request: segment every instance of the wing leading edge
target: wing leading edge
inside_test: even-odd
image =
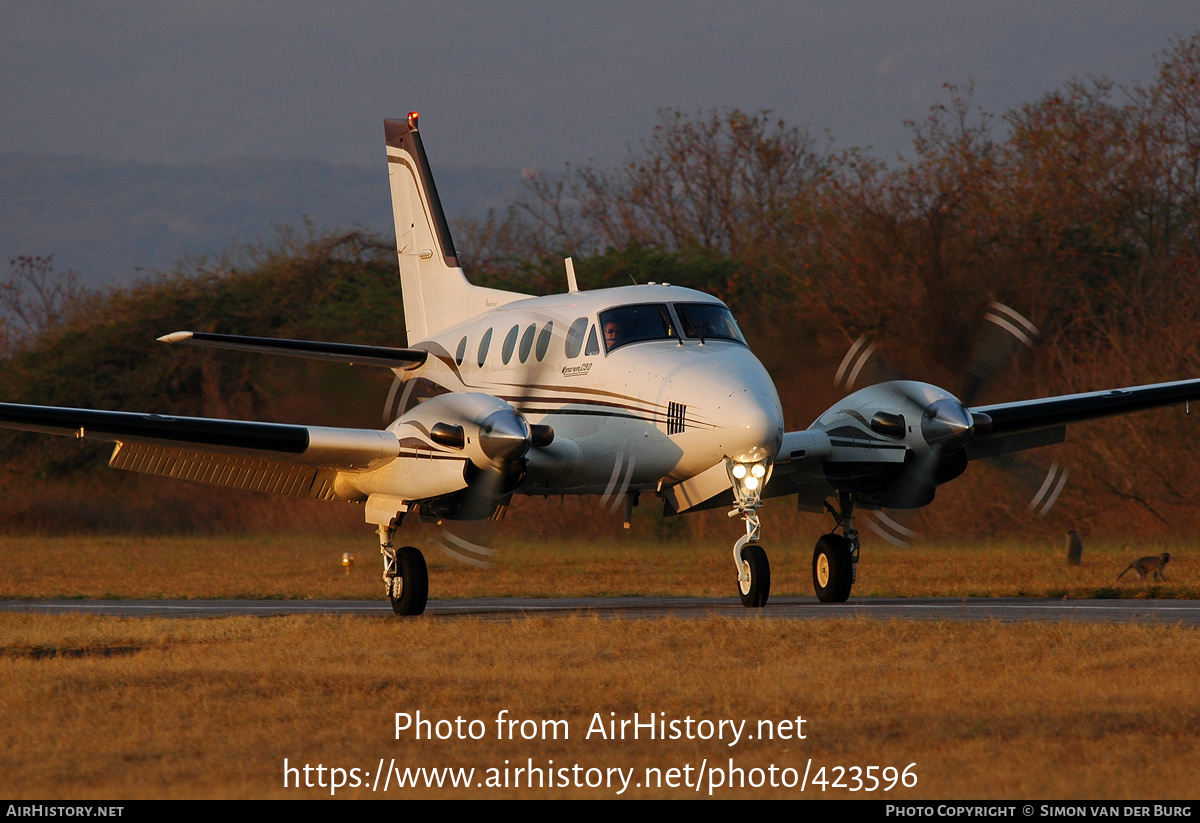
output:
[[[381,465],[399,454],[399,442],[392,432],[378,430],[320,427],[233,420],[168,416],[164,415],[0,403],[0,427],[107,441],[133,442],[192,450],[262,457],[301,464],[348,470],[367,470]]]
[[[0,403],[0,427],[118,443],[108,463],[116,468],[245,489],[320,499],[355,499],[336,493],[338,472],[366,472],[382,467],[399,455],[399,439],[390,431],[308,426]]]
[[[995,456],[1064,441],[1065,425],[1173,405],[1200,399],[1200,379],[1187,380],[973,407],[969,412],[978,419],[984,415],[990,424],[985,433],[977,433],[968,447],[968,455],[972,458]]]

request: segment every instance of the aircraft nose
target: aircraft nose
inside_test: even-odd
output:
[[[747,388],[730,394],[720,407],[720,416],[723,428],[722,437],[725,455],[739,462],[755,462],[775,457],[781,444],[784,427],[781,408],[776,396],[765,397]]]

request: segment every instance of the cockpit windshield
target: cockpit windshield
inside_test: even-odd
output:
[[[678,340],[680,336],[703,340],[729,340],[745,345],[745,341],[730,311],[724,305],[711,303],[674,303],[669,307],[665,304],[643,304],[614,307],[599,313],[600,328],[603,333],[606,354],[629,343],[659,340]]]
[[[673,307],[677,313],[684,335],[691,338],[732,340],[745,344],[745,340],[740,331],[729,309],[722,305],[710,303],[674,303]]]
[[[673,321],[665,304],[643,304],[616,307],[599,313],[600,325],[604,333],[605,349],[607,353],[626,344],[652,340],[677,339],[678,335]]]

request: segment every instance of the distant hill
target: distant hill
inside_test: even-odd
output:
[[[169,271],[182,257],[218,254],[233,244],[252,243],[272,236],[276,225],[301,226],[307,219],[318,232],[358,226],[387,237],[393,233],[385,163],[373,167],[331,164],[319,161],[251,158],[181,165],[106,160],[85,157],[0,153],[0,266],[19,255],[53,256],[56,269],[76,269],[89,284],[128,284],[153,271]],[[440,165],[436,181],[449,216],[484,217],[489,208],[502,208],[521,193],[521,170]]]

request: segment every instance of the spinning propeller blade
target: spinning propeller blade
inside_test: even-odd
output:
[[[919,421],[922,435],[930,449],[912,454],[902,474],[899,496],[893,499],[896,509],[915,508],[927,503],[937,485],[965,469],[964,449],[974,435],[986,433],[992,425],[987,415],[971,413],[969,409],[986,392],[997,376],[1025,350],[1033,348],[1040,334],[1036,326],[1016,310],[992,300],[982,318],[958,401],[943,398],[931,403],[917,384],[898,378],[877,354],[877,345],[864,334],[854,341],[841,361],[834,382],[847,392],[856,385],[878,379],[895,397],[893,418],[899,415],[910,421]],[[1029,510],[1045,517],[1062,492],[1069,472],[1055,462],[1043,480],[1038,469],[1038,482],[1031,487]],[[908,544],[916,533],[881,512],[868,519],[868,527],[896,545]],[[877,413],[870,423],[873,430],[890,435],[888,414]]]
[[[1023,349],[1032,349],[1040,335],[1038,329],[1019,313],[1003,304],[992,300],[984,316],[972,352],[971,360],[963,387],[959,396],[965,406],[973,406],[995,377],[1011,363]]]

